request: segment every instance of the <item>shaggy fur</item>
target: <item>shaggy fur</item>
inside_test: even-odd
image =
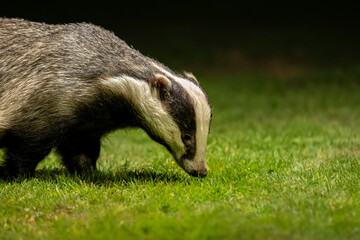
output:
[[[0,147],[5,149],[5,160],[0,172],[0,177],[15,177],[19,175],[32,175],[37,164],[55,147],[62,158],[64,163],[71,172],[84,172],[95,169],[100,150],[100,140],[103,135],[118,128],[137,127],[144,129],[153,139],[167,147],[181,167],[190,174],[206,176],[205,150],[207,134],[202,129],[209,128],[211,117],[211,108],[206,94],[200,87],[195,77],[188,72],[184,76],[176,74],[163,65],[141,54],[110,32],[92,24],[83,23],[79,24],[53,25],[31,22],[19,19],[10,19],[0,18]]]

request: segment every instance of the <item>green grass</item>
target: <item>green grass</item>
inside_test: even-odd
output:
[[[141,131],[129,130],[115,132],[104,139],[97,172],[86,176],[72,176],[62,167],[56,155],[52,154],[38,166],[35,178],[18,180],[14,182],[0,182],[0,239],[358,239],[360,235],[360,97],[359,68],[344,70],[325,70],[300,73],[283,77],[265,74],[209,75],[198,76],[212,101],[214,110],[213,124],[209,138],[207,156],[210,169],[208,177],[204,179],[191,178],[179,168],[164,148],[153,142]]]

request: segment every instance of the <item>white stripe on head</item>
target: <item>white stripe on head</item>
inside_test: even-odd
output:
[[[203,91],[195,84],[191,81],[181,78],[171,73],[170,72],[154,63],[152,64],[164,74],[169,77],[173,79],[186,90],[192,99],[194,104],[194,108],[196,117],[196,152],[194,160],[185,162],[184,165],[185,170],[187,169],[198,170],[203,168],[207,168],[206,163],[206,149],[208,133],[210,125],[211,111],[208,101]]]
[[[114,95],[119,95],[131,103],[141,115],[141,116],[147,125],[152,134],[161,138],[167,143],[173,152],[173,154],[178,154],[175,158],[179,159],[183,153],[185,148],[181,138],[181,133],[179,128],[175,122],[169,114],[164,108],[155,90],[154,91],[146,81],[142,81],[126,75],[121,75],[121,76],[109,78],[104,80],[104,85],[107,91],[111,91]]]

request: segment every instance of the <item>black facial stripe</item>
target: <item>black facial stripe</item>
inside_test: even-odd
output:
[[[196,152],[196,136],[195,138],[196,130],[196,116],[193,101],[187,91],[175,81],[172,81],[172,89],[164,91],[168,91],[168,93],[159,93],[163,96],[161,99],[163,104],[173,119],[177,124],[182,134],[182,138],[185,145],[187,149],[185,157],[187,159],[194,159]],[[184,138],[187,133],[192,137],[191,141],[185,141]]]

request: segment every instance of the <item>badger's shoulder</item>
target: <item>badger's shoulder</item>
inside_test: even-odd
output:
[[[50,24],[28,21],[23,19],[11,18],[0,18],[0,40],[8,40],[12,45],[17,44],[28,45],[30,48],[32,43],[42,43],[44,47],[52,48],[53,51],[70,50],[76,50],[75,53],[81,50],[85,53],[81,55],[90,54],[93,52],[103,52],[109,54],[113,53],[118,54],[130,49],[131,49],[124,41],[117,37],[114,33],[103,28],[90,23],[79,23],[57,24]],[[4,42],[0,42],[0,46],[6,43]]]

